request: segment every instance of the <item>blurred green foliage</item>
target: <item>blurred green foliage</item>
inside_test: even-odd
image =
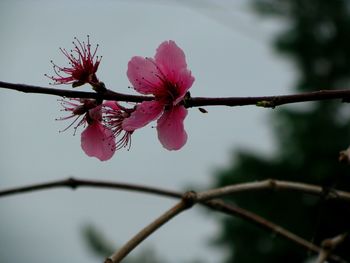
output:
[[[82,231],[85,243],[86,243],[90,251],[94,253],[94,254],[102,259],[98,262],[103,262],[103,259],[107,257],[113,253],[118,249],[112,242],[108,241],[104,233],[103,233],[95,226],[90,224],[84,226]],[[127,257],[123,262],[128,263],[167,263],[158,256],[152,248],[146,248],[133,254]]]
[[[86,224],[82,229],[83,238],[89,250],[100,259],[98,262],[103,262],[103,258],[104,259],[113,253],[119,248],[112,243],[112,242],[108,240],[105,234],[95,226],[91,224]],[[161,257],[157,251],[151,247],[147,247],[142,249],[137,248],[123,260],[123,263],[164,263],[169,262]],[[190,260],[182,263],[204,263],[208,261],[199,259],[190,259]]]
[[[349,110],[350,104],[335,102],[319,102],[280,107],[275,110],[271,119],[277,151],[271,156],[263,156],[244,150],[232,153],[232,163],[215,174],[215,187],[269,178],[304,182],[323,185],[325,193],[321,198],[298,193],[263,191],[237,194],[227,199],[272,221],[319,245],[325,238],[330,238],[350,230],[350,204],[344,201],[327,199],[327,194],[333,187],[350,191],[350,166],[338,163],[338,155],[340,151],[346,149],[350,143],[350,117]],[[254,8],[259,14],[279,20],[286,27],[276,38],[274,48],[293,62],[298,73],[294,91],[302,92],[324,89],[337,89],[349,87],[350,71],[350,0],[254,0]],[[311,253],[291,242],[241,220],[225,217],[220,219],[220,237],[216,239],[216,244],[226,248],[227,256],[224,262],[230,263],[279,262],[289,263],[304,262],[310,257]],[[350,238],[348,237],[334,252],[350,262]]]

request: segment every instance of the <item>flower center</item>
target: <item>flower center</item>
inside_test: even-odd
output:
[[[104,110],[105,115],[104,120],[106,124],[107,127],[111,129],[115,138],[119,138],[115,146],[116,150],[118,150],[122,148],[128,147],[128,151],[130,149],[131,145],[131,136],[133,132],[134,131],[125,131],[122,127],[123,120],[129,117],[131,115],[126,110],[118,109],[118,110],[107,107]]]
[[[173,103],[178,97],[179,96],[178,91],[177,84],[174,84],[169,81],[170,80],[164,79],[166,80],[162,80],[164,89],[162,91],[159,95],[155,96],[157,97],[167,105],[171,106]]]

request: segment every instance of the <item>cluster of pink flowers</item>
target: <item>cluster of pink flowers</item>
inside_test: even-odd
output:
[[[157,120],[157,128],[158,138],[165,149],[172,150],[177,150],[183,147],[187,140],[187,134],[184,128],[184,120],[187,114],[183,101],[194,80],[190,70],[188,70],[184,52],[178,47],[174,41],[165,41],[158,47],[154,58],[135,56],[128,63],[127,75],[135,90],[143,95],[153,95],[155,99],[137,104],[132,108],[127,108],[114,101],[100,101],[92,99],[74,99],[61,101],[64,111],[69,111],[70,115],[59,119],[64,120],[74,118],[73,122],[66,129],[74,125],[75,130],[81,126],[86,127],[81,135],[81,147],[88,156],[95,157],[102,161],[110,159],[119,148],[130,147],[131,136],[135,130],[143,127],[153,121]],[[89,83],[98,93],[102,91],[95,87],[105,86],[98,79],[96,73],[101,60],[96,54],[97,46],[92,53],[89,38],[87,44],[76,39],[77,43],[73,42],[75,48],[69,53],[64,49],[60,49],[69,61],[70,67],[60,67],[53,63],[56,76],[48,76],[57,84],[70,84],[74,87]]]

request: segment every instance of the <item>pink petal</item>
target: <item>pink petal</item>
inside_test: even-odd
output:
[[[162,82],[159,77],[161,74],[153,59],[150,58],[134,57],[129,61],[128,66],[127,75],[134,88],[139,92],[143,94],[155,94],[159,88],[162,88]]]
[[[136,129],[143,127],[152,121],[159,117],[164,108],[164,105],[158,101],[145,101],[140,104],[137,105],[136,110],[132,112],[131,116],[124,120],[122,126],[123,129],[127,131],[133,131]]]
[[[170,40],[171,41],[166,41],[160,44],[156,51],[155,60],[157,64],[168,80],[169,80],[173,83],[176,83],[179,77],[179,74],[182,69],[186,69],[187,67],[185,56],[184,52],[177,46],[175,42]]]
[[[174,100],[173,105],[175,105],[179,103],[183,98],[189,89],[192,85],[195,79],[191,74],[191,73],[192,72],[187,69],[182,69],[179,73],[176,88],[177,86],[178,92],[178,97]]]
[[[97,158],[101,161],[105,161],[111,158],[114,154],[116,149],[114,137],[112,131],[111,131],[100,123],[96,121],[90,125],[82,132],[81,137],[81,146],[84,151],[88,156]]]
[[[162,143],[163,147],[169,150],[177,150],[183,147],[187,140],[187,134],[185,130],[184,131],[184,126],[183,122],[187,114],[187,109],[183,106],[174,106],[171,110],[165,111],[163,115],[158,120],[157,130],[158,132],[158,140]]]
[[[90,118],[95,121],[101,121],[102,119],[102,106],[100,105],[96,107],[89,110],[88,113]]]

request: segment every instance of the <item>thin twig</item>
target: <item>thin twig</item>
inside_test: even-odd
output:
[[[130,252],[144,240],[168,221],[173,218],[180,213],[191,207],[194,203],[195,194],[191,192],[185,194],[181,201],[174,206],[152,222],[147,226],[139,232],[122,247],[105,260],[105,263],[116,263],[121,262],[121,260],[125,258]]]
[[[146,193],[174,198],[181,198],[183,193],[163,189],[159,188],[133,184],[106,181],[96,180],[90,180],[74,178],[71,178],[44,183],[34,184],[26,186],[20,187],[16,187],[0,191],[0,197],[29,192],[54,188],[63,187],[69,187],[75,189],[78,187],[83,187],[104,188],[124,190]]]
[[[289,95],[273,96],[245,97],[208,98],[204,97],[195,97],[186,99],[185,104],[186,107],[217,106],[237,106],[254,105],[269,108],[273,108],[281,105],[302,102],[341,99],[348,102],[350,99],[350,89],[345,89],[343,90],[323,90],[298,94]],[[77,98],[89,98],[109,100],[133,102],[141,102],[155,99],[151,96],[143,96],[129,95],[115,92],[108,90],[104,93],[86,92],[70,90],[58,89],[37,86],[22,84],[17,84],[0,81],[0,88],[4,88],[27,93],[37,93],[64,97]]]
[[[255,182],[244,183],[232,185],[227,186],[215,189],[208,190],[198,194],[198,200],[201,201],[207,200],[224,196],[240,192],[260,190],[268,189],[277,190],[281,190],[294,191],[301,192],[314,195],[322,195],[324,190],[320,186],[303,183],[286,181],[267,179],[267,180]],[[348,192],[332,189],[326,198],[335,198],[350,201],[350,193]]]

